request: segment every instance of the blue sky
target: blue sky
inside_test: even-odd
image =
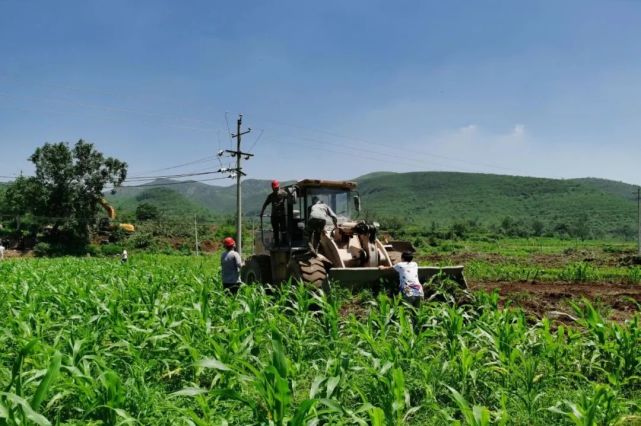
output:
[[[564,178],[594,176],[641,184],[641,2],[635,1],[386,1],[234,1],[0,1],[0,176],[31,172],[26,158],[41,143],[83,139],[95,143],[100,150],[129,162],[131,176],[149,175],[151,171],[214,155],[217,150],[230,147],[225,115],[233,128],[238,112],[245,113],[245,124],[254,130],[243,141],[257,155],[245,165],[249,177],[291,179],[308,177],[349,178],[374,171],[452,170]],[[220,163],[213,159],[171,170],[176,173],[217,169]]]

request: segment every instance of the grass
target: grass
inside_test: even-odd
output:
[[[472,306],[456,307],[443,303],[426,303],[415,311],[386,296],[359,295],[358,302],[337,289],[331,297],[310,293],[303,287],[285,288],[269,295],[262,286],[243,286],[236,297],[223,292],[217,276],[216,258],[139,255],[126,265],[104,259],[35,259],[0,263],[2,282],[0,351],[0,424],[81,425],[152,424],[156,425],[265,424],[284,425],[317,424],[427,425],[453,423],[471,425],[500,424],[639,424],[641,405],[641,326],[638,316],[626,324],[609,323],[589,304],[576,305],[581,328],[552,327],[546,319],[532,325],[519,310],[499,310],[497,295],[481,295]],[[362,317],[342,314],[344,307],[362,302]]]
[[[636,254],[636,244],[621,242],[607,242],[595,240],[581,241],[570,241],[553,238],[506,238],[493,241],[476,240],[454,241],[444,241],[436,247],[421,247],[418,255],[422,263],[430,263],[439,265],[464,264],[466,277],[473,281],[550,282],[554,281],[571,283],[596,282],[631,284],[641,283],[641,266],[627,265],[622,259]]]

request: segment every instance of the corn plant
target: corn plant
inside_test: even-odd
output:
[[[460,307],[452,300],[435,298],[414,309],[385,294],[356,296],[333,289],[330,295],[298,285],[273,286],[243,285],[234,296],[222,289],[216,259],[140,254],[124,266],[109,259],[40,259],[0,262],[0,318],[0,425],[152,424],[157,425],[276,425],[343,424],[371,425],[489,424],[633,424],[640,409],[641,328],[638,313],[625,322],[611,323],[594,305],[576,303],[577,324],[560,325],[549,320],[533,321],[519,310],[501,307],[498,294],[477,294]],[[523,278],[535,272],[521,265],[477,263],[475,273],[486,276]],[[541,271],[536,280],[557,279],[561,269]],[[585,267],[571,279],[597,272]]]

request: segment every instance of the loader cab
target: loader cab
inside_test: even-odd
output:
[[[317,197],[330,207],[337,215],[339,224],[353,220],[358,213],[360,201],[355,193],[356,183],[348,181],[335,181],[306,179],[283,188],[291,195],[287,202],[286,219],[286,233],[281,239],[284,243],[279,247],[273,246],[273,236],[269,229],[261,229],[262,250],[282,250],[293,251],[307,248],[304,237],[304,230],[308,220],[313,197]],[[265,228],[269,228],[268,224]]]
[[[357,212],[352,203],[356,183],[348,181],[307,180],[306,180],[302,180],[296,184],[300,207],[301,217],[305,223],[307,222],[313,198],[317,197],[326,204],[336,213],[339,223],[350,221]]]
[[[304,229],[307,223],[314,197],[316,197],[327,205],[334,211],[337,216],[339,224],[352,220],[356,209],[352,207],[353,191],[357,185],[353,182],[343,181],[309,180],[303,180],[292,186],[296,195],[293,199],[293,206],[291,210],[291,216],[293,243],[304,247],[306,243],[303,236]]]
[[[311,188],[306,191],[306,196],[301,200],[303,205],[302,206],[305,213],[304,218],[305,223],[308,220],[311,207],[313,203],[313,198],[316,197],[332,209],[336,214],[338,218],[338,222],[342,223],[350,220],[352,215],[350,204],[350,192],[338,189],[318,188]]]

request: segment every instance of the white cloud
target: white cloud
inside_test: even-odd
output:
[[[512,136],[517,137],[523,137],[525,134],[525,126],[522,124],[515,124],[513,129],[512,132]]]
[[[463,134],[464,135],[472,135],[477,133],[478,131],[478,126],[475,124],[471,124],[466,126],[465,126],[458,129],[459,133]]]

